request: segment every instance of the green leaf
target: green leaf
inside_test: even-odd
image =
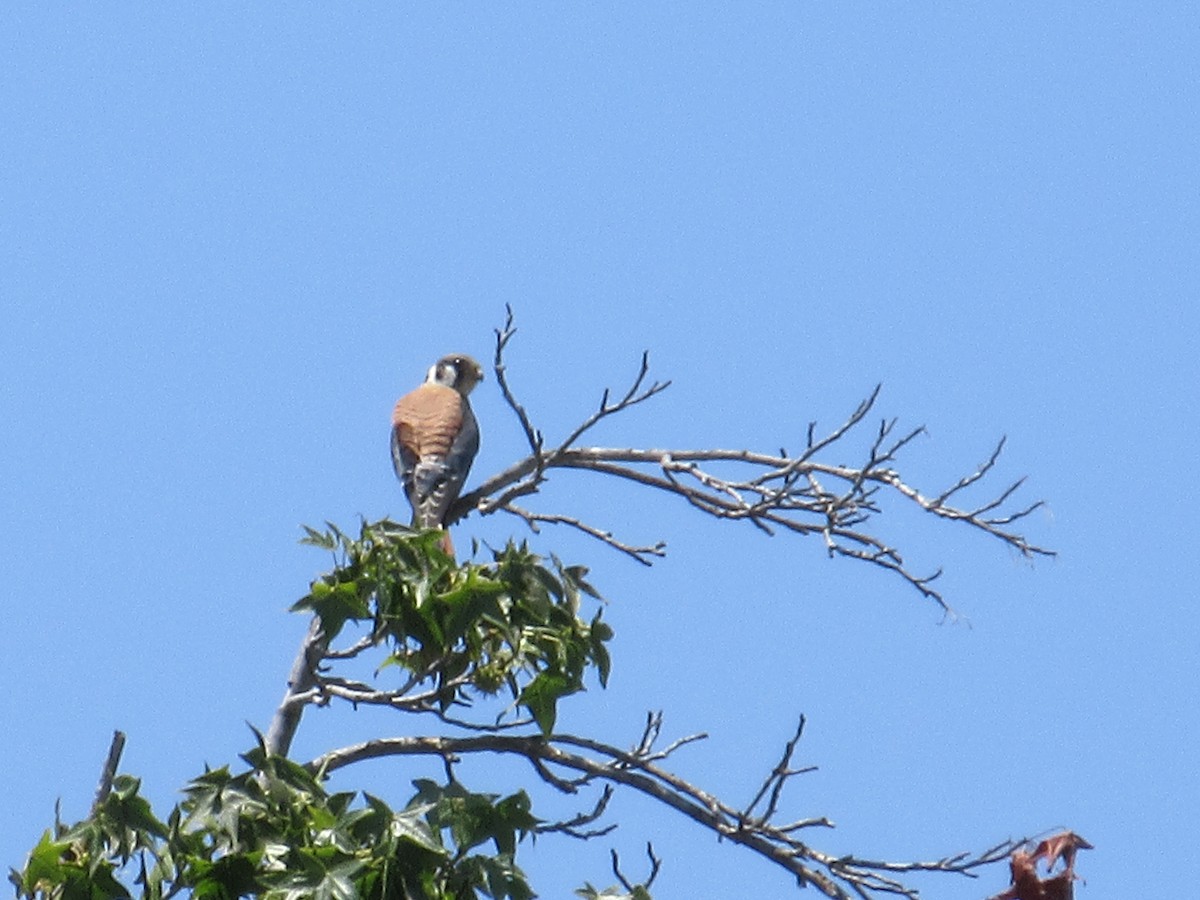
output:
[[[434,835],[427,822],[406,816],[402,814],[397,814],[392,823],[391,832],[393,836],[432,853],[443,855],[447,853],[446,849],[438,844]]]
[[[320,532],[306,525],[302,525],[305,532],[305,537],[301,539],[300,543],[304,545],[309,545],[332,551],[336,546],[336,539],[333,531],[325,532]]]
[[[424,816],[434,808],[434,804],[420,804],[393,815],[390,824],[390,832],[393,836],[436,854],[443,855],[448,854]]]
[[[58,884],[64,879],[65,868],[62,861],[64,853],[70,849],[71,841],[57,841],[52,839],[49,831],[45,831],[38,844],[31,851],[24,871],[20,877],[19,889],[31,897],[41,883]]]
[[[549,735],[553,730],[556,721],[557,701],[562,697],[576,691],[570,680],[561,674],[541,672],[521,691],[519,702],[529,710],[544,735]]]
[[[112,790],[98,813],[115,825],[158,838],[166,838],[168,831],[167,826],[153,815],[149,802],[138,794],[140,781],[127,775],[119,775],[114,779]],[[145,842],[138,842],[139,847]]]
[[[598,677],[602,687],[606,687],[611,670],[611,657],[604,643],[613,637],[613,629],[606,623],[601,621],[601,611],[598,610],[589,627],[590,645],[591,656],[597,668]]]

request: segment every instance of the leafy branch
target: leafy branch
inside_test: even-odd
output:
[[[908,872],[939,872],[973,876],[975,869],[1003,858],[1021,842],[1004,842],[979,854],[958,854],[927,862],[888,862],[821,851],[810,843],[807,834],[834,826],[826,816],[782,817],[785,785],[814,768],[793,763],[804,730],[804,718],[749,802],[742,807],[723,800],[664,767],[669,757],[707,735],[688,735],[660,747],[662,714],[649,715],[638,739],[629,750],[589,737],[552,730],[557,702],[581,688],[584,669],[595,668],[602,685],[608,674],[604,643],[612,636],[598,614],[588,622],[579,616],[583,597],[600,598],[586,581],[586,571],[554,561],[550,568],[521,546],[495,552],[493,564],[454,566],[441,551],[436,532],[418,533],[387,521],[364,525],[357,540],[330,526],[326,532],[310,531],[309,542],[333,552],[337,563],[294,608],[313,611],[321,625],[311,633],[300,658],[319,657],[307,683],[291,690],[280,710],[340,701],[429,715],[470,734],[381,738],[329,751],[305,766],[317,778],[367,759],[408,756],[439,757],[452,783],[456,764],[467,755],[493,754],[523,757],[543,782],[569,796],[595,785],[601,793],[591,809],[563,822],[539,823],[530,830],[585,838],[607,833],[609,827],[593,827],[601,817],[614,787],[628,789],[653,798],[731,843],[743,846],[831,898],[867,897],[880,893],[916,898],[916,892],[899,879]],[[335,666],[374,647],[384,650],[388,662],[407,673],[396,686],[380,687],[333,674]],[[583,664],[566,679],[547,678],[548,673],[565,671],[536,648],[551,629],[557,660],[573,659]],[[340,650],[329,647],[353,620],[371,633]],[[511,702],[494,716],[479,714],[501,685]],[[498,678],[494,668],[501,659],[506,669]],[[273,754],[287,750],[267,743]]]

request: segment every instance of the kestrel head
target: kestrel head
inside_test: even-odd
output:
[[[430,368],[426,379],[427,383],[434,383],[455,389],[465,398],[484,377],[483,369],[478,362],[471,357],[463,354],[453,354],[442,358]]]

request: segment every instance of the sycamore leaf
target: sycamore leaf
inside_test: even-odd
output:
[[[556,711],[557,701],[562,697],[574,692],[574,687],[567,677],[558,673],[541,672],[520,692],[519,702],[528,708],[543,734],[548,736],[553,730],[556,720]]]
[[[31,852],[19,885],[20,889],[31,894],[42,884],[56,884],[63,880],[64,876],[63,854],[70,849],[71,841],[56,841],[51,838],[50,832],[46,831]]]

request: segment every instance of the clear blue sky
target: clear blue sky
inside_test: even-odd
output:
[[[296,543],[302,524],[408,514],[386,452],[389,407],[441,353],[460,350],[486,358],[507,302],[519,315],[509,372],[533,416],[553,436],[592,410],[603,386],[624,387],[644,348],[671,390],[594,439],[620,445],[798,447],[808,420],[832,427],[880,380],[880,414],[930,428],[907,455],[909,477],[933,492],[949,485],[1009,435],[996,483],[1028,474],[1027,498],[1049,500],[1026,531],[1061,557],[1031,566],[988,539],[889,508],[879,525],[920,570],[947,567],[942,586],[971,625],[942,624],[937,609],[893,578],[825,557],[818,544],[709,523],[681,505],[561,473],[552,478],[538,508],[585,514],[633,541],[669,540],[670,557],[650,571],[565,532],[544,532],[533,545],[592,565],[617,631],[612,687],[590,693],[561,724],[623,744],[635,739],[646,708],[665,709],[669,737],[707,729],[713,738],[678,755],[678,771],[731,801],[746,801],[804,711],[810,724],[796,761],[821,767],[792,786],[786,809],[839,823],[813,843],[875,857],[934,857],[1056,827],[1073,827],[1097,846],[1082,856],[1080,897],[1176,897],[1181,871],[1197,861],[1193,829],[1198,789],[1197,461],[1200,15],[1192,4],[1029,3],[931,7],[796,3],[408,6],[6,3],[0,16],[0,563],[4,586],[0,865],[18,865],[61,801],[68,820],[86,812],[112,728],[129,732],[125,764],[162,808],[202,765],[228,763],[269,720],[305,622],[285,612],[328,559]],[[607,884],[610,845],[635,866],[647,837],[666,860],[656,897],[790,896],[787,876],[664,811],[619,798],[620,831],[588,845],[543,841],[525,861],[548,898],[587,880]],[[474,399],[484,436],[473,482],[519,457],[522,436],[489,380]],[[411,725],[381,717],[317,712],[306,718],[295,750],[302,756]],[[978,899],[1004,887],[1000,866],[980,881],[925,882],[929,898]],[[400,804],[417,770],[398,764],[363,773],[373,788]],[[522,534],[516,520],[471,518],[457,543]],[[520,773],[478,771],[474,789],[503,788]]]

